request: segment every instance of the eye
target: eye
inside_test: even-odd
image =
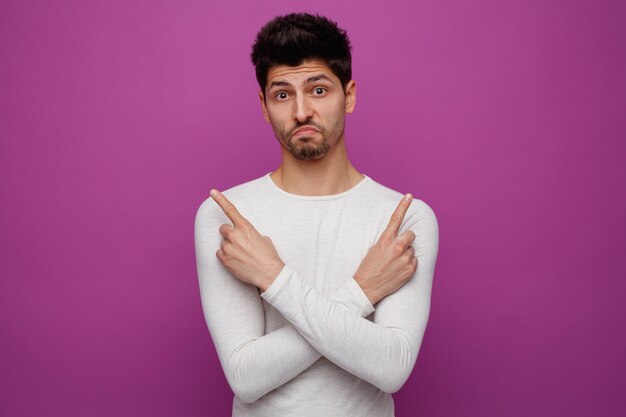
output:
[[[323,95],[325,94],[327,90],[325,88],[321,87],[317,87],[313,89],[313,94],[319,96]]]
[[[279,100],[283,100],[287,98],[288,94],[286,92],[282,91],[280,92],[279,92],[274,96]]]

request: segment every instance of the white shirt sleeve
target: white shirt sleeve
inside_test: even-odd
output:
[[[289,265],[285,265],[275,280],[261,295],[288,320],[292,323],[310,344],[325,357],[343,369],[389,393],[398,391],[408,378],[415,364],[429,316],[431,291],[439,240],[437,219],[431,208],[421,200],[414,200],[414,204],[420,204],[420,208],[404,221],[399,234],[410,228],[416,235],[413,245],[418,261],[418,267],[414,276],[398,290],[381,300],[377,305],[373,322],[362,317],[357,313],[341,307],[338,303],[317,290]]]
[[[204,316],[226,378],[231,388],[240,400],[247,403],[254,401],[297,376],[320,358],[321,354],[305,340],[292,324],[266,334],[263,305],[258,288],[240,281],[223,266],[215,254],[220,247],[222,237],[218,230],[221,224],[230,222],[213,200],[209,198],[199,208],[195,218],[194,233],[196,259],[201,299]],[[329,297],[335,306],[357,317],[366,317],[375,310],[356,281],[351,277]]]

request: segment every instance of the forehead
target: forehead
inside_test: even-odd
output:
[[[292,84],[299,84],[306,80],[309,77],[316,74],[324,74],[334,81],[339,83],[339,80],[329,67],[324,61],[316,59],[304,61],[301,65],[296,66],[280,65],[274,66],[269,69],[267,77],[267,85],[269,86],[272,81],[286,81]]]

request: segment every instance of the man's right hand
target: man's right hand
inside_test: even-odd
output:
[[[415,238],[415,234],[409,229],[399,236],[397,235],[407,210],[413,199],[411,194],[407,194],[400,202],[392,215],[387,227],[384,231],[375,245],[370,248],[355,274],[354,278],[367,296],[373,306],[384,297],[394,292],[405,284],[413,275],[417,269],[417,260],[414,249],[411,245]]]

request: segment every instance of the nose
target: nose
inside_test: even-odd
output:
[[[308,99],[305,95],[299,95],[294,102],[294,108],[293,119],[299,121],[297,122],[303,123],[310,119],[313,115],[313,109]]]

